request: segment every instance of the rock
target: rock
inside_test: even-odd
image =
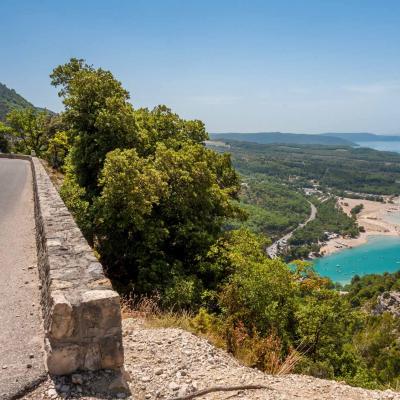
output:
[[[32,368],[32,364],[27,364],[27,366],[25,366],[29,369]]]
[[[118,397],[118,393],[129,393],[130,389],[126,381],[122,375],[122,373],[115,378],[113,380],[109,385],[109,389],[112,393],[116,393]]]
[[[83,380],[82,375],[78,374],[73,374],[71,377],[72,384],[73,383],[77,385],[81,385],[83,384]]]
[[[168,386],[170,390],[176,391],[179,390],[180,386],[175,382],[171,382]]]
[[[46,393],[48,397],[53,398],[57,397],[57,391],[55,389],[51,388],[52,389],[49,389]]]
[[[189,392],[189,385],[185,384],[183,384],[180,388],[178,392],[178,396],[181,397],[185,395]]]
[[[400,318],[400,291],[390,291],[382,293],[377,299],[377,303],[373,311],[373,315],[379,315],[385,312],[388,312],[395,316]]]
[[[70,386],[68,385],[63,385],[62,387],[61,385],[60,391],[63,393],[65,393],[69,391],[70,390]]]
[[[252,383],[266,385],[274,390],[238,390],[225,395],[218,393],[206,396],[211,399],[222,398],[240,398],[248,400],[270,400],[274,399],[287,400],[334,400],[338,399],[355,400],[400,400],[400,393],[389,391],[376,391],[353,387],[333,381],[325,380],[303,375],[290,375],[272,376],[242,365],[230,355],[222,350],[216,349],[204,339],[175,328],[160,328],[154,329],[146,328],[142,320],[128,319],[123,321],[124,331],[129,332],[124,339],[125,351],[125,368],[133,378],[128,387],[123,368],[120,372],[108,370],[92,372],[84,371],[79,373],[86,384],[82,393],[79,385],[72,386],[70,391],[66,393],[59,391],[63,397],[89,400],[95,397],[105,399],[117,398],[122,399],[126,398],[138,400],[165,400],[177,397],[184,397],[198,390],[217,385],[228,386]],[[37,396],[28,396],[25,400],[54,400],[58,397],[55,391],[49,394],[49,379]],[[57,389],[68,384],[72,378],[60,376],[53,379]],[[192,354],[189,358],[181,351],[190,348]],[[126,345],[134,340],[137,345],[130,348]],[[167,340],[173,341],[173,345],[168,345]],[[162,343],[156,346],[156,342]]]
[[[123,368],[121,370],[122,378],[127,382],[131,382],[132,380],[132,379],[129,373]]]
[[[68,338],[72,335],[74,327],[73,312],[72,306],[66,298],[63,293],[59,292],[52,293],[52,299],[53,303],[51,312],[52,316],[51,324],[49,330],[49,334],[52,339],[64,339]]]
[[[29,354],[29,358],[32,359],[35,357],[34,354],[30,353],[32,354]]]

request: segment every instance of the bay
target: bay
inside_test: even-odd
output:
[[[357,247],[340,251],[313,261],[314,266],[316,270],[320,275],[329,277],[332,281],[344,284],[349,283],[354,275],[379,274],[386,272],[392,273],[400,270],[400,238],[388,236],[368,236],[368,242]]]

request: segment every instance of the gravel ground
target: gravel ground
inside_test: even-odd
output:
[[[248,399],[252,400],[263,399],[277,400],[294,399],[298,400],[323,399],[329,400],[400,399],[400,394],[390,391],[374,391],[351,387],[341,383],[299,375],[272,376],[244,366],[225,352],[214,347],[205,340],[180,329],[148,329],[143,326],[143,321],[132,319],[123,320],[125,357],[126,357],[124,377],[128,378],[129,394],[126,394],[122,377],[110,371],[104,371],[94,374],[83,373],[67,378],[49,379],[24,398],[32,400],[78,397],[82,399],[107,398],[131,398],[137,400],[149,400],[154,399],[167,400],[213,386],[251,384],[264,384],[270,389],[248,390],[239,390],[228,392],[217,392],[196,398],[209,400],[236,399]],[[110,385],[114,389],[110,392]]]
[[[20,160],[0,159],[0,289],[0,399],[7,399],[45,377],[43,350],[44,335],[40,307],[39,281],[37,268],[32,180],[32,176],[29,162]]]

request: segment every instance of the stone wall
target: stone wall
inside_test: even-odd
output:
[[[36,230],[39,271],[42,284],[42,304],[46,339],[47,365],[49,373],[56,375],[69,374],[77,370],[116,369],[123,365],[123,356],[120,302],[118,294],[113,290],[110,282],[104,275],[102,265],[98,262],[91,249],[60,197],[39,159],[32,156],[31,161],[34,185]]]

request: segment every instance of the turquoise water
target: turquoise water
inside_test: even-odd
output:
[[[351,249],[346,249],[325,257],[320,258],[314,261],[314,265],[317,272],[322,276],[326,276],[330,278],[335,282],[339,282],[343,284],[349,283],[354,275],[379,274],[386,272],[395,272],[400,270],[400,238],[396,237],[382,236],[370,236],[367,243]]]

